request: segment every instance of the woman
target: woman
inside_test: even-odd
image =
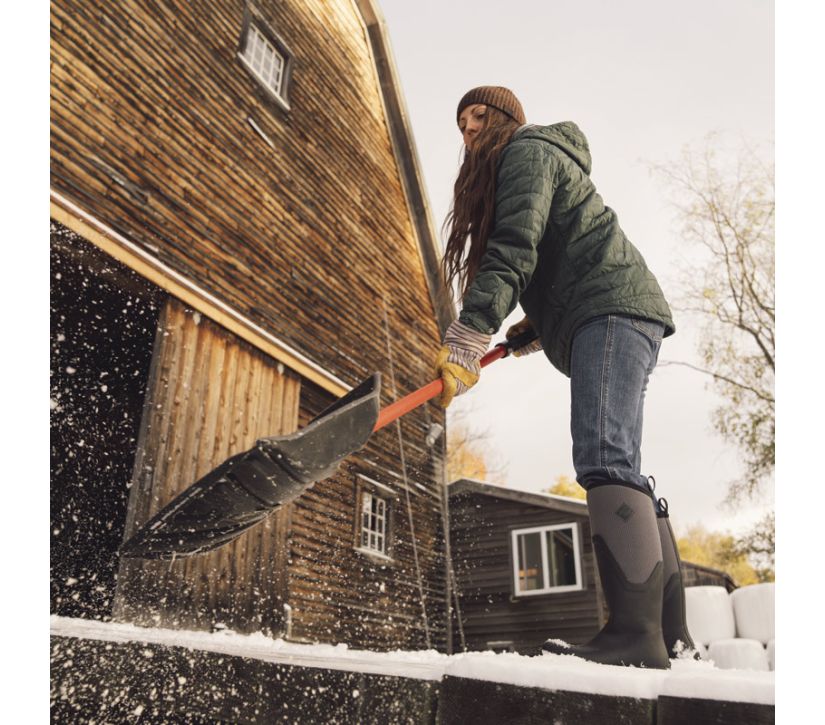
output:
[[[648,480],[640,471],[644,393],[663,338],[675,332],[668,303],[640,253],[625,237],[612,210],[604,205],[589,177],[591,162],[587,141],[576,125],[568,122],[543,127],[526,124],[522,106],[514,94],[504,87],[484,86],[470,90],[458,104],[457,121],[467,149],[455,186],[453,207],[447,219],[449,234],[443,262],[448,287],[457,282],[463,296],[460,316],[448,329],[435,366],[444,384],[443,407],[477,383],[482,356],[504,320],[519,302],[527,316],[505,333],[508,339],[532,328],[538,338],[515,352],[516,356],[542,350],[553,365],[571,379],[573,459],[578,482],[586,489],[594,549],[610,616],[606,625],[588,645],[572,646],[549,639],[542,648],[547,653],[574,654],[596,662],[662,668],[669,667],[669,657],[694,646],[685,623],[684,596],[678,557],[664,499],[657,501]]]

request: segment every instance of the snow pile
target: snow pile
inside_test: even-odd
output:
[[[760,642],[754,639],[737,638],[717,640],[709,644],[707,657],[720,669],[728,670],[732,669],[741,670],[767,671],[770,669],[767,652]]]
[[[213,633],[136,627],[132,625],[51,616],[51,635],[116,642],[132,641],[195,649],[297,666],[349,671],[439,681],[444,675],[529,687],[653,700],[663,693],[683,697],[774,704],[774,676],[773,672],[721,671],[708,661],[674,660],[671,671],[601,665],[585,661],[572,655],[549,655],[530,657],[513,653],[475,652],[447,655],[432,650],[380,652],[349,649],[346,645],[306,644],[288,643],[281,639],[271,639],[262,634],[243,635],[227,630]]]
[[[746,586],[733,591],[729,596],[732,604],[736,623],[737,637],[757,640],[765,645],[775,637],[775,583],[763,583]]]
[[[572,655],[547,655],[531,657],[510,653],[472,652],[453,655],[445,670],[445,675],[530,687],[645,699],[655,699],[661,690],[663,681],[670,675],[667,671],[594,664]]]
[[[707,646],[714,640],[735,638],[736,634],[736,628],[733,609],[729,595],[724,587],[716,586],[685,587],[686,615],[688,629],[693,639]]]
[[[703,659],[707,659],[707,647],[699,641],[694,641],[695,649],[699,655]]]
[[[671,673],[664,681],[660,695],[678,697],[754,703],[754,704],[775,705],[775,677],[773,672],[759,672],[715,669],[709,662],[692,662],[685,660],[678,660],[673,662]]]

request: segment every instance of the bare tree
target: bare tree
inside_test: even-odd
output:
[[[774,243],[774,165],[762,161],[757,150],[743,143],[731,159],[726,159],[717,135],[710,135],[701,151],[686,149],[679,163],[653,166],[655,172],[675,190],[675,202],[685,241],[691,245],[691,253],[699,250],[700,262],[693,258],[681,266],[681,292],[674,310],[700,317],[703,327],[699,348],[702,364],[664,362],[688,366],[713,378],[712,384],[725,401],[713,413],[714,428],[728,441],[736,445],[742,453],[744,468],[741,476],[730,484],[728,503],[755,497],[774,470],[775,457],[774,376],[775,370]]]

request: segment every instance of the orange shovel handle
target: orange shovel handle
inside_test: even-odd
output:
[[[379,414],[373,432],[377,431],[417,407],[441,394],[443,390],[443,380],[439,378],[382,409]],[[503,343],[496,346],[481,358],[480,365],[483,367],[509,354],[510,350],[521,346],[510,343]]]

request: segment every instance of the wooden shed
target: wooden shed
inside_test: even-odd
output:
[[[543,493],[526,492],[469,479],[460,479],[449,485],[450,542],[455,585],[454,644],[456,650],[493,650],[535,654],[546,639],[557,638],[576,644],[588,641],[605,623],[608,613],[597,571],[586,501]],[[687,585],[706,584],[735,587],[731,577],[720,571],[682,561]]]
[[[432,423],[445,423],[440,409],[426,405],[378,433],[333,476],[221,550],[171,562],[119,562],[116,548],[132,531],[185,487],[260,436],[292,432],[374,371],[383,374],[382,405],[428,382],[433,354],[452,315],[439,274],[436,242],[383,22],[372,0],[166,0],[56,0],[51,4],[52,474],[52,613],[167,627],[266,632],[298,641],[343,642],[374,649],[449,646],[443,448],[424,444]]]

